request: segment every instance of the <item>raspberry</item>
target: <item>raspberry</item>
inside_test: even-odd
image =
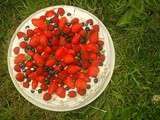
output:
[[[20,48],[19,47],[15,47],[13,50],[13,51],[15,54],[19,54]]]
[[[74,91],[70,91],[68,95],[68,96],[72,98],[75,97],[76,97],[76,92]]]
[[[58,8],[57,14],[60,14],[58,15],[63,16],[65,12],[63,8]]]
[[[43,96],[43,98],[46,102],[47,101],[51,99],[51,94],[47,93],[46,92]]]

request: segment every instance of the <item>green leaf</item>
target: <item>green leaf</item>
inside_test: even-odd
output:
[[[134,12],[136,12],[132,9],[130,9],[122,16],[121,17],[117,23],[117,26],[120,26],[125,25],[131,23],[132,19],[134,15]]]

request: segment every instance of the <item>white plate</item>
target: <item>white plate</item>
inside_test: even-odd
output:
[[[42,9],[34,13],[23,21],[16,30],[11,39],[8,51],[8,67],[11,78],[15,86],[20,93],[25,98],[30,102],[39,107],[47,110],[56,111],[68,111],[80,108],[87,105],[93,101],[104,91],[108,84],[111,78],[113,72],[115,61],[115,53],[113,44],[112,40],[108,31],[102,22],[95,16],[87,11],[77,7],[71,6],[61,5],[59,6],[54,6]],[[47,102],[43,100],[42,95],[43,94],[38,94],[37,92],[33,93],[30,92],[31,88],[27,89],[22,86],[22,83],[18,82],[15,78],[16,73],[13,68],[14,66],[14,58],[15,56],[13,52],[13,48],[18,45],[21,40],[18,40],[17,36],[17,32],[20,31],[26,31],[24,27],[28,25],[32,27],[33,27],[31,23],[31,19],[34,18],[38,17],[43,14],[48,10],[54,9],[56,11],[58,7],[63,7],[65,10],[65,15],[66,17],[66,13],[70,12],[71,14],[70,18],[76,17],[80,18],[81,21],[85,21],[90,18],[93,19],[94,23],[98,24],[100,27],[100,34],[99,32],[100,39],[104,41],[104,48],[105,52],[104,53],[106,57],[103,67],[100,68],[100,72],[98,76],[99,81],[96,85],[91,79],[91,89],[87,90],[87,92],[85,96],[78,96],[74,98],[71,98],[67,97],[64,99],[59,98],[55,95],[53,95],[51,100]]]

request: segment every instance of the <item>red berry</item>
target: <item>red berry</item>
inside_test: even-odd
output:
[[[73,74],[81,70],[81,68],[79,66],[75,65],[70,65],[67,69],[68,73]]]
[[[53,66],[56,62],[55,59],[51,58],[53,59],[49,59],[47,60],[45,65],[49,67]]]
[[[63,16],[65,12],[63,8],[58,8],[57,14],[60,14],[58,15]]]
[[[77,89],[77,93],[82,96],[84,96],[86,93],[86,89]]]
[[[63,58],[66,53],[66,49],[63,47],[62,47],[58,49],[57,50],[55,54],[56,59],[59,60]]]
[[[94,31],[100,32],[99,31],[99,25],[95,24],[97,25],[94,25],[92,26]]]
[[[48,87],[47,85],[42,83],[41,86],[40,86],[43,91],[45,91],[49,88]]]
[[[19,54],[20,48],[19,47],[15,47],[13,50],[13,51],[15,54]]]
[[[37,48],[36,48],[38,53],[42,53],[44,51],[44,47],[40,45],[38,45]]]
[[[24,74],[20,72],[19,71],[16,75],[16,77],[17,81],[22,82],[24,79]]]
[[[82,30],[82,25],[80,23],[76,23],[72,25],[71,30],[73,33],[76,33]]]
[[[52,93],[56,92],[56,90],[58,87],[58,82],[57,84],[56,80],[53,80],[51,84],[50,84],[48,88],[48,93],[50,94],[54,94]]]
[[[52,10],[50,10],[46,12],[45,16],[47,17],[51,17],[55,15],[55,12]]]
[[[79,19],[77,18],[73,18],[71,21],[72,24],[79,23]]]
[[[99,38],[98,37],[98,32],[94,31],[96,32],[91,32],[89,35],[89,41],[92,43],[97,43]]]
[[[23,87],[28,88],[29,88],[29,82],[25,81],[27,82],[23,82]]]
[[[93,66],[93,65],[89,67],[87,73],[89,76],[96,77],[98,75],[99,71],[99,70],[98,66]]]
[[[64,82],[69,88],[74,89],[75,87],[75,83],[74,83],[72,78],[71,77],[67,77],[64,81]]]
[[[83,79],[77,79],[75,85],[77,89],[86,89],[87,85],[86,81]]]
[[[76,97],[76,92],[74,91],[69,91],[69,92],[68,96],[72,98],[75,97]]]
[[[20,66],[19,65],[15,65],[14,68],[14,69],[16,72],[20,72],[21,70]]]
[[[44,20],[40,19],[38,19],[34,18],[33,20],[32,18],[32,24],[37,27],[43,30],[47,28],[47,24],[45,24]]]
[[[32,80],[32,89],[36,89],[38,85],[38,81],[34,80]]]
[[[27,43],[28,42],[23,41],[21,42],[20,43],[20,47],[24,49],[25,47],[26,49]]]
[[[28,55],[33,57],[34,53],[33,51],[29,50],[27,52]]]
[[[27,30],[27,35],[28,37],[32,37],[34,33],[34,31],[30,29]]]
[[[58,26],[59,24],[59,28],[61,28],[63,30],[64,27],[67,22],[67,18],[65,17],[61,17],[63,18],[59,19]]]
[[[31,61],[27,61],[26,63],[26,67],[31,68],[33,64],[33,62]]]
[[[25,36],[25,33],[23,32],[18,32],[17,35],[18,39],[20,39]]]
[[[65,55],[64,59],[63,59],[66,64],[70,64],[74,62],[74,57],[72,55],[68,54],[66,55]]]
[[[56,96],[57,94],[60,98],[64,98],[66,94],[66,90],[62,87],[58,87],[56,91]]]
[[[47,93],[46,92],[43,96],[43,98],[46,102],[47,101],[51,99],[51,94]]]
[[[85,22],[88,24],[93,25],[93,20],[91,19],[89,19]]]
[[[75,34],[72,39],[72,43],[75,44],[79,44],[80,38],[81,37],[80,34]]]
[[[24,62],[26,60],[25,55],[21,53],[22,54],[17,55],[15,58],[14,63],[17,64]]]

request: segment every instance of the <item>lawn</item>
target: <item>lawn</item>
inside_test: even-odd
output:
[[[0,120],[160,120],[160,0],[0,0]],[[50,6],[57,5],[62,4],[78,6],[89,11],[101,19],[108,29],[112,37],[116,54],[116,61],[114,73],[108,86],[100,97],[87,106],[77,110],[66,112],[52,112],[41,109],[31,104],[20,95],[14,86],[9,75],[7,65],[7,51],[11,37],[19,24],[29,15],[38,10]]]

